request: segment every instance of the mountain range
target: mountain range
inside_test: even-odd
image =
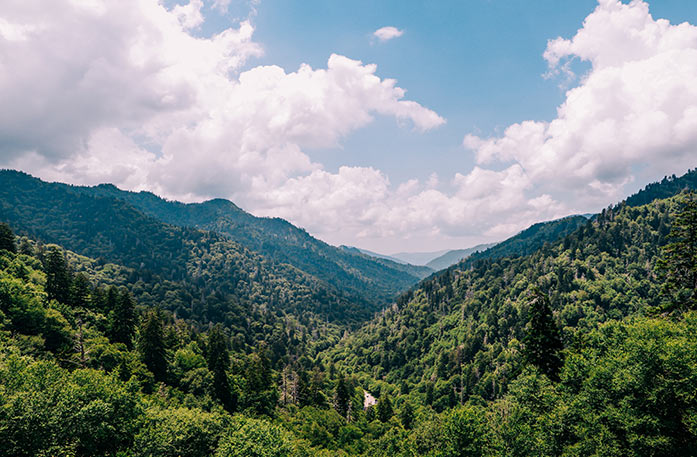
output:
[[[329,246],[281,219],[256,218],[225,199],[189,205],[168,201],[148,192],[127,192],[110,185],[87,187],[45,182],[21,172],[0,170],[0,222],[0,256],[0,422],[2,455],[231,455],[252,445],[251,453],[288,457],[338,455],[433,455],[604,455],[693,455],[696,450],[697,324],[692,286],[674,292],[666,286],[666,270],[684,264],[697,217],[694,197],[682,192],[697,187],[697,171],[665,179],[592,216],[575,216],[539,223],[496,245],[474,247],[468,256],[440,271],[371,257],[354,248]],[[376,404],[364,409],[364,398],[372,398]]]

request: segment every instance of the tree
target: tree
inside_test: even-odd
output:
[[[414,410],[410,402],[406,401],[403,406],[400,413],[400,420],[403,426],[407,430],[411,430],[414,420]]]
[[[335,408],[338,413],[344,418],[348,418],[351,396],[350,387],[344,375],[341,375],[337,383],[335,390]]]
[[[555,382],[559,380],[559,373],[563,364],[561,353],[563,346],[560,332],[554,321],[552,311],[549,304],[549,297],[535,287],[530,305],[528,325],[523,339],[524,347],[524,354],[526,361],[539,369],[541,373],[546,375]]]
[[[47,257],[45,266],[46,280],[46,290],[49,300],[54,299],[65,304],[69,303],[71,295],[71,276],[66,261],[62,252],[56,248],[51,248]]]
[[[236,410],[238,400],[231,387],[229,378],[227,372],[230,362],[229,352],[221,326],[218,324],[209,331],[208,338],[208,356],[207,361],[209,369],[213,374],[214,379],[213,384],[214,395],[225,409],[231,413]]]
[[[377,417],[381,422],[386,422],[390,420],[394,413],[391,401],[389,395],[383,394],[380,398],[377,403],[376,407],[376,411]]]
[[[663,280],[663,292],[668,297],[670,309],[697,309],[697,197],[694,193],[690,192],[685,194],[679,203],[680,207],[677,213],[668,237],[670,241],[663,249],[663,258],[657,262],[657,269]]]
[[[113,298],[114,302],[114,306],[109,315],[110,321],[109,336],[112,341],[125,344],[129,349],[131,349],[135,326],[135,302],[128,290],[124,289]]]
[[[6,250],[12,253],[16,253],[15,236],[14,234],[8,225],[4,223],[0,223],[0,250]]]
[[[165,382],[167,375],[167,368],[166,347],[164,341],[163,323],[159,309],[148,311],[144,318],[141,326],[138,344],[138,350],[144,363],[153,374],[156,381]]]
[[[91,286],[89,281],[83,273],[79,273],[75,275],[71,285],[70,294],[70,301],[73,306],[86,307],[88,304]]]

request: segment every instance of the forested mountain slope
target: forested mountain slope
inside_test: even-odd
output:
[[[282,301],[304,292],[280,281],[290,277],[262,258],[254,265],[254,253],[214,234],[168,225],[146,216],[125,237],[128,242],[154,223],[143,242],[157,249],[157,261],[185,262],[185,268],[171,266],[144,279],[136,268],[80,255],[14,235],[0,222],[0,436],[0,455],[227,457],[257,455],[274,457],[341,456],[584,456],[589,455],[666,456],[697,455],[697,292],[697,196],[681,195],[636,206],[621,204],[604,211],[571,234],[528,255],[465,262],[430,277],[360,331],[345,335],[334,348],[326,345],[339,339],[340,327],[324,321],[323,310],[308,311],[309,297],[296,308],[288,301],[276,302],[265,294],[264,284],[273,284]],[[188,309],[170,306],[182,297],[175,288],[212,287],[250,265],[261,277],[242,276],[236,287],[199,303],[226,305],[245,299],[218,327],[180,318]],[[83,233],[79,217],[95,216],[81,199],[70,209],[71,219],[57,218],[61,226],[51,226],[52,204],[61,204],[50,196],[31,228],[90,249],[98,248],[72,238]],[[124,214],[96,199],[102,215],[104,252],[158,265],[110,239]],[[363,410],[363,387],[377,398],[377,405]],[[34,210],[35,201],[18,198],[23,210]],[[188,246],[197,254],[186,261]],[[5,206],[2,214],[16,214]],[[158,237],[170,244],[158,246]]]
[[[587,222],[587,218],[582,216],[574,215],[551,221],[536,223],[514,236],[492,246],[487,249],[473,253],[462,261],[464,268],[480,260],[522,256],[532,254],[540,248],[546,243],[553,243],[576,230]]]
[[[47,242],[54,242],[81,254],[104,259],[137,269],[138,279],[150,282],[152,273],[162,280],[191,283],[197,289],[184,292],[169,306],[183,315],[194,313],[202,304],[213,291],[211,278],[220,280],[221,268],[231,269],[229,261],[215,265],[208,263],[209,276],[202,275],[192,263],[216,254],[223,255],[229,249],[232,256],[242,263],[233,268],[234,272],[218,285],[218,303],[229,287],[251,287],[256,282],[268,290],[261,294],[273,303],[286,300],[284,292],[265,283],[267,276],[259,265],[274,270],[274,276],[283,277],[289,290],[302,283],[312,284],[302,300],[308,300],[308,310],[313,312],[322,307],[325,318],[343,323],[362,321],[386,304],[400,291],[410,286],[431,270],[345,252],[315,239],[305,232],[280,219],[257,218],[242,211],[229,201],[217,200],[191,205],[167,201],[146,192],[136,193],[125,192],[107,185],[90,188],[44,182],[20,172],[0,170],[0,217],[22,233]],[[242,301],[259,294],[238,292],[235,300]],[[203,232],[193,227],[207,228]]]
[[[101,185],[93,187],[75,187],[74,190],[90,195],[112,197],[125,201],[147,214],[167,223],[183,227],[193,227],[217,232],[223,234],[249,249],[277,262],[287,263],[332,285],[337,289],[379,306],[387,304],[399,293],[430,273],[428,268],[402,264],[385,259],[381,259],[335,247],[313,237],[306,232],[279,218],[260,218],[247,213],[228,200],[216,199],[200,203],[187,204],[163,199],[149,192],[129,192],[121,190],[112,185]]]
[[[308,329],[316,321],[347,325],[365,320],[376,309],[367,302],[348,296],[330,285],[290,265],[271,261],[216,233],[166,224],[142,213],[122,200],[105,197],[95,197],[72,191],[69,186],[48,184],[19,173],[3,172],[0,176],[0,219],[8,222],[14,230],[47,243],[55,243],[77,253],[96,259],[98,264],[112,263],[125,266],[129,274],[119,282],[128,286],[143,306],[158,306],[170,310],[180,317],[203,324],[219,322],[232,329],[241,346],[252,345],[268,339],[277,330],[282,338],[287,339],[286,321],[297,322]]]
[[[405,390],[415,392],[416,398],[442,411],[473,396],[494,400],[506,391],[508,383],[518,375],[522,367],[521,344],[528,319],[530,296],[536,287],[549,295],[556,321],[564,330],[565,341],[570,345],[576,336],[595,328],[598,323],[643,313],[662,304],[661,286],[654,270],[658,256],[666,242],[672,219],[678,204],[674,197],[634,207],[624,203],[604,211],[593,220],[580,219],[562,220],[563,224],[581,224],[577,230],[554,243],[548,243],[531,255],[490,259],[467,260],[426,280],[416,289],[402,296],[396,305],[328,353],[329,358],[368,378],[383,379],[394,385],[403,385]]]

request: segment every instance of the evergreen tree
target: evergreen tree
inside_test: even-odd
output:
[[[391,400],[389,396],[385,394],[381,396],[377,403],[376,409],[377,417],[381,422],[386,422],[390,420],[394,413]]]
[[[153,374],[156,381],[165,382],[167,375],[167,360],[166,347],[164,341],[163,321],[159,310],[151,310],[145,315],[141,325],[138,346],[138,350],[144,363]]]
[[[697,309],[697,196],[691,192],[684,195],[680,202],[680,208],[676,215],[668,237],[670,241],[663,249],[664,258],[657,261],[657,268],[663,280],[663,286],[664,294],[668,297],[670,309]]]
[[[272,415],[278,400],[278,392],[273,383],[271,365],[265,349],[261,349],[256,353],[252,354],[248,360],[245,372],[246,386],[247,388],[245,394],[247,407],[251,407],[259,414]]]
[[[81,273],[79,273],[74,276],[71,286],[70,293],[70,301],[73,306],[85,307],[88,305],[91,286],[89,281],[85,275]]]
[[[335,390],[335,409],[342,417],[347,418],[349,413],[350,403],[351,396],[350,389],[348,382],[344,375],[341,375],[337,383]]]
[[[207,361],[209,369],[213,374],[214,379],[213,385],[214,395],[227,411],[231,413],[236,410],[238,400],[231,387],[227,371],[230,361],[230,356],[221,326],[218,324],[209,331],[208,338],[208,344]]]
[[[16,253],[15,236],[14,234],[8,225],[4,223],[0,223],[0,250],[6,250],[12,253]]]
[[[414,420],[414,410],[410,402],[406,401],[403,406],[400,413],[400,420],[403,426],[407,430],[411,430]]]
[[[554,321],[552,311],[549,304],[549,297],[537,288],[533,292],[529,313],[529,320],[523,340],[524,346],[524,355],[527,362],[533,365],[555,382],[559,380],[559,372],[563,364],[561,353],[563,346],[560,332]]]
[[[135,302],[128,290],[124,289],[113,298],[115,303],[113,308],[109,315],[110,319],[109,333],[110,339],[114,342],[123,343],[130,349],[132,344],[135,327]]]
[[[54,299],[65,304],[69,304],[71,295],[71,275],[68,269],[67,263],[62,252],[56,248],[51,248],[45,262],[46,284],[46,290],[49,300]]]

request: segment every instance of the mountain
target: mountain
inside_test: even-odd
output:
[[[524,338],[531,294],[538,288],[548,295],[556,319],[567,342],[609,320],[649,313],[663,305],[662,285],[654,269],[663,251],[674,217],[681,204],[675,194],[696,184],[693,170],[685,176],[650,185],[639,193],[591,218],[572,216],[554,221],[536,224],[513,237],[430,277],[400,298],[396,305],[327,352],[328,360],[344,364],[352,372],[404,386],[402,390],[420,392],[415,397],[441,411],[472,396],[492,400],[504,395],[508,385],[521,371],[525,362],[521,357],[521,342]]]
[[[487,244],[482,244],[466,249],[451,250],[440,256],[428,262],[426,266],[436,271],[441,270],[459,262],[474,253],[482,251],[494,246],[497,243],[491,243]]]
[[[25,234],[37,233],[100,256],[93,258],[22,236],[15,240],[10,228],[0,223],[0,412],[0,455],[149,456],[155,455],[202,456],[264,455],[289,457],[339,455],[353,456],[570,455],[697,455],[697,307],[694,291],[694,235],[697,231],[697,202],[682,195],[607,208],[566,235],[574,221],[552,221],[513,237],[508,248],[471,263],[467,259],[429,277],[355,332],[348,329],[346,315],[362,309],[328,284],[288,264],[277,263],[215,232],[167,224],[116,198],[92,196],[68,186],[52,186],[37,180],[0,188],[0,214]],[[374,398],[374,406],[364,409],[364,398]]]
[[[389,256],[395,258],[407,263],[414,265],[418,265],[425,266],[429,262],[434,259],[448,252],[448,250],[438,250],[440,251],[426,252],[403,252],[392,254]]]
[[[367,255],[371,257],[389,260],[401,264],[407,264],[409,263],[395,257],[374,252],[369,250],[357,248],[352,246],[341,245],[340,248],[346,251],[356,254],[360,253]]]
[[[191,204],[168,201],[148,192],[127,192],[110,185],[91,187],[70,186],[58,183],[47,183],[20,172],[5,170],[0,172],[0,219],[10,222],[14,228],[39,239],[60,244],[79,253],[97,257],[104,256],[125,265],[143,268],[165,270],[182,279],[182,264],[173,265],[169,258],[161,258],[171,248],[181,249],[188,238],[202,236],[200,230],[222,235],[240,249],[248,250],[280,268],[293,267],[323,286],[329,295],[342,296],[346,302],[352,302],[350,314],[367,316],[390,302],[394,296],[431,272],[428,268],[400,264],[384,259],[376,259],[360,253],[347,252],[318,240],[284,220],[276,218],[259,218],[245,212],[229,201],[220,199]],[[147,244],[142,238],[151,234],[153,243]],[[165,250],[156,247],[168,244]]]
[[[573,232],[588,222],[588,218],[584,216],[574,215],[551,221],[537,223],[522,231],[516,235],[492,246],[487,249],[473,253],[462,261],[465,268],[473,265],[482,260],[492,260],[507,257],[512,257],[525,256],[533,253],[539,249],[546,243],[551,243],[556,241]]]
[[[148,192],[135,192],[123,191],[112,185],[102,185],[93,187],[73,187],[74,191],[96,197],[108,197],[124,201],[146,214],[166,223],[183,227],[191,227],[220,233],[243,246],[276,262],[289,264],[327,283],[348,295],[370,304],[374,310],[389,303],[396,295],[430,273],[431,269],[398,263],[385,259],[377,259],[364,254],[335,247],[313,237],[304,230],[296,227],[283,219],[256,217],[244,211],[228,200],[216,199],[200,203],[184,203],[166,200]]]

